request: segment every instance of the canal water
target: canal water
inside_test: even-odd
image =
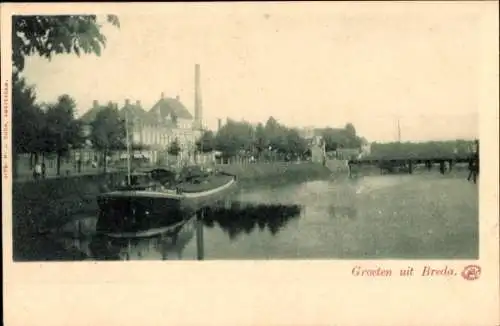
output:
[[[69,251],[79,251],[86,260],[169,260],[284,259],[375,258],[408,258],[436,254],[435,240],[445,241],[449,234],[449,225],[453,224],[446,213],[446,207],[457,206],[461,199],[473,197],[466,206],[457,207],[457,211],[461,211],[458,222],[467,226],[465,233],[474,236],[477,226],[477,197],[476,188],[461,178],[441,178],[437,175],[429,176],[407,175],[378,175],[351,179],[314,181],[278,187],[265,187],[240,192],[229,206],[205,211],[202,219],[195,217],[159,236],[139,239],[110,239],[95,235],[96,217],[92,216],[76,220],[51,233],[48,237]],[[475,249],[466,248],[463,252],[446,244],[442,251],[455,257],[472,254]],[[458,188],[463,190],[456,195],[440,198],[438,193],[434,193],[439,187]],[[420,190],[428,195],[422,200],[414,200]],[[452,201],[447,204],[439,204],[444,200]],[[419,205],[428,205],[423,211]],[[464,233],[459,229],[455,233]]]

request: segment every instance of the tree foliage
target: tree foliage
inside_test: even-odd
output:
[[[342,129],[328,128],[322,129],[321,133],[325,141],[326,151],[334,151],[340,148],[353,148],[351,149],[359,148],[362,144],[362,138],[356,135],[356,131],[354,125],[349,123]]]
[[[13,103],[13,110],[12,114],[13,122],[13,149],[15,153],[37,153],[41,151],[42,147],[41,134],[44,127],[44,114],[40,107],[35,103],[36,99],[36,94],[33,87],[27,84],[24,78],[17,73],[14,73],[12,93]]]
[[[45,123],[47,138],[46,142],[48,143],[47,152],[61,153],[66,152],[73,147],[78,147],[82,144],[83,140],[81,133],[81,125],[80,121],[76,120],[74,115],[76,106],[75,101],[68,95],[66,94],[59,97],[56,103],[48,105],[47,110],[45,113]]]
[[[222,152],[224,156],[228,157],[238,155],[248,155],[269,157],[278,155],[285,156],[294,156],[303,155],[307,148],[307,142],[300,134],[298,130],[289,128],[283,125],[279,124],[275,118],[270,117],[264,125],[260,123],[254,126],[246,122],[238,122],[230,120],[220,129],[215,138],[215,149]]]
[[[91,123],[91,132],[90,139],[94,148],[103,151],[117,150],[126,148],[126,129],[125,122],[121,117],[118,110],[114,107],[109,105],[102,108],[97,114],[95,119]]]
[[[254,139],[254,144],[256,152],[259,154],[266,150],[269,146],[269,140],[264,127],[261,122],[256,126],[255,130]]]
[[[354,139],[355,137],[356,139],[356,131],[354,125],[351,123],[347,123],[345,127],[344,128],[345,132],[349,138],[350,137]]]
[[[215,136],[213,132],[209,130],[208,131],[204,131],[200,138],[196,141],[196,148],[198,152],[206,153],[211,152],[215,149]]]
[[[73,53],[77,55],[93,53],[100,56],[102,49],[106,44],[106,38],[101,32],[102,25],[95,15],[69,15],[65,16],[34,15],[30,16],[12,16],[12,25],[13,94],[13,148],[15,153],[34,153],[36,162],[40,153],[55,153],[57,157],[57,171],[59,175],[61,156],[67,153],[69,149],[80,146],[83,141],[81,134],[81,125],[74,117],[75,103],[68,94],[60,96],[55,104],[48,103],[44,108],[36,103],[36,94],[33,87],[27,84],[21,73],[24,69],[26,56],[37,55],[50,59],[55,55],[65,53]],[[119,18],[113,15],[108,15],[105,20],[112,25],[119,27]],[[99,138],[93,139],[99,144]]]
[[[176,138],[170,143],[167,150],[168,154],[175,156],[179,155],[180,151],[181,153],[181,148],[178,139]]]
[[[308,148],[306,140],[300,136],[298,130],[294,129],[290,129],[286,131],[286,144],[285,153],[289,154],[293,153],[299,155],[305,152]]]
[[[235,156],[241,152],[250,151],[253,149],[253,127],[249,123],[245,122],[240,122],[229,120],[218,132],[215,138],[215,149],[222,152],[226,156]]]
[[[57,156],[57,174],[60,174],[61,157],[69,152],[70,148],[77,148],[83,144],[83,138],[81,134],[81,126],[80,121],[76,120],[74,116],[76,106],[75,102],[70,96],[65,94],[60,96],[55,104],[49,104],[45,113],[45,123],[42,132],[44,144],[42,149],[44,153],[55,153]]]
[[[114,150],[122,150],[126,148],[126,127],[125,122],[121,117],[117,108],[112,105],[107,105],[98,112],[95,119],[90,124],[91,129],[90,140],[94,148],[101,152],[104,171],[107,169],[107,157],[110,152]]]
[[[16,154],[25,153],[35,154],[36,160],[39,154],[56,154],[58,158],[57,170],[59,174],[61,156],[67,153],[70,148],[74,148],[80,146],[83,141],[81,134],[81,126],[74,116],[75,106],[74,100],[68,95],[63,95],[59,97],[56,103],[48,103],[43,108],[36,103],[36,94],[33,87],[27,84],[25,80],[19,73],[15,72],[13,76],[13,149]]]
[[[93,15],[66,15],[64,16],[38,15],[32,16],[12,16],[12,58],[14,66],[19,72],[24,69],[25,58],[35,54],[50,59],[56,54],[69,53],[74,53],[78,55],[94,53],[99,56],[106,45],[106,38],[101,31],[103,25],[98,21],[97,16]],[[118,17],[113,15],[108,15],[105,20],[112,25],[118,27],[120,26]]]

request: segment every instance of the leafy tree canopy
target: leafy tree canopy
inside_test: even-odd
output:
[[[196,142],[196,147],[198,152],[209,153],[207,152],[212,152],[215,148],[215,136],[213,132],[209,130],[208,131],[204,131],[201,137]]]
[[[44,114],[40,107],[35,103],[36,99],[36,94],[34,88],[26,83],[25,79],[17,73],[14,73],[12,93],[13,99],[13,110],[12,114],[13,122],[13,150],[17,153],[32,153],[41,151],[42,144],[40,137],[45,121]]]
[[[46,58],[51,59],[54,54],[73,53],[79,55],[83,53],[87,54],[94,53],[100,56],[102,48],[106,46],[106,38],[101,32],[102,24],[98,22],[97,16],[93,15],[67,15],[63,16],[36,15],[32,16],[12,16],[12,58],[14,66],[18,71],[24,70],[25,57],[36,54]],[[118,17],[113,15],[108,15],[105,20],[114,26],[119,27],[120,25]]]
[[[181,151],[180,145],[178,139],[174,139],[170,144],[167,150],[170,155],[172,155],[177,156]]]
[[[113,106],[108,105],[98,112],[95,119],[91,124],[91,133],[90,138],[93,145],[96,149],[105,151],[110,150],[124,149],[126,146],[126,134],[125,123],[121,118],[118,109]]]
[[[228,120],[228,121],[218,132],[215,138],[215,149],[225,154],[223,155],[231,156],[235,155],[240,152],[244,151],[248,151],[252,150],[253,146],[253,126],[246,122],[237,122],[232,120]]]
[[[75,101],[70,96],[65,94],[60,96],[55,104],[49,104],[46,112],[45,113],[45,152],[59,153],[60,154],[67,152],[72,147],[79,147],[83,142],[83,138],[81,134],[81,125],[79,121],[75,119],[74,114],[76,106]]]

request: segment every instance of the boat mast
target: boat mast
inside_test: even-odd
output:
[[[130,147],[129,137],[128,122],[128,111],[125,111],[126,136],[127,156],[127,180],[129,187],[131,183],[131,166]]]
[[[398,143],[402,142],[401,141],[401,132],[400,123],[400,119],[398,116],[397,123],[398,139]]]
[[[203,134],[202,111],[201,87],[200,78],[200,64],[195,64],[195,103],[195,130],[200,131],[200,151],[199,155],[195,155],[196,163],[199,164],[199,156],[203,156]],[[195,152],[196,150],[196,143],[195,145]]]

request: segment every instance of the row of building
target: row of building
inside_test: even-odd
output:
[[[103,104],[94,99],[93,105],[80,119],[84,124],[84,134],[90,134],[91,124],[95,119],[98,113],[106,107],[113,107],[117,109],[122,119],[128,120],[128,130],[132,148],[134,154],[147,158],[151,161],[157,163],[163,160],[168,153],[168,148],[174,141],[178,142],[180,148],[179,161],[194,161],[194,154],[196,141],[202,134],[202,114],[200,84],[200,67],[195,65],[195,99],[194,116],[187,108],[178,97],[167,97],[163,92],[155,104],[149,109],[142,106],[140,99],[133,103],[127,98],[121,106],[117,103],[111,102]],[[90,149],[82,153],[82,160],[92,160],[96,155]]]

